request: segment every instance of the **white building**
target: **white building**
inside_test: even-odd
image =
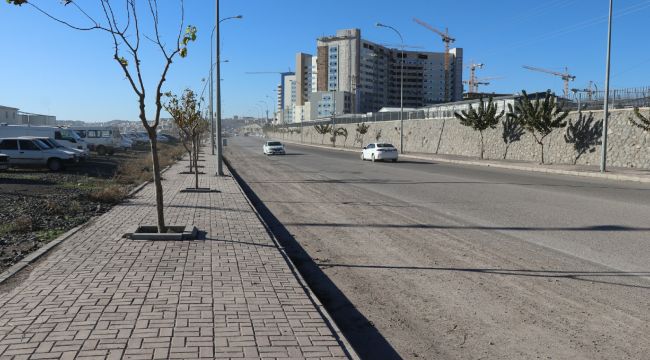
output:
[[[5,123],[13,125],[43,125],[56,126],[56,117],[48,115],[26,113],[20,112],[18,108],[9,107],[5,106],[0,106],[0,123]]]
[[[0,123],[15,124],[21,124],[22,120],[18,118],[18,111],[19,109],[11,107],[3,106],[0,105]]]

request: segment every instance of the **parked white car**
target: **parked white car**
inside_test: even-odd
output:
[[[67,152],[51,148],[40,140],[36,139],[13,137],[15,138],[0,138],[0,152],[10,156],[10,165],[37,166],[45,166],[52,171],[59,171],[63,169],[66,164],[74,163],[76,156]]]
[[[284,155],[285,154],[285,150],[284,146],[281,142],[277,141],[267,141],[263,146],[263,153],[267,155],[271,155],[278,154]]]
[[[9,168],[10,162],[9,163],[10,159],[9,156],[3,153],[0,153],[0,171],[6,170]]]
[[[369,160],[373,161],[382,160],[390,160],[397,163],[398,157],[398,152],[396,148],[391,144],[387,143],[371,143],[363,148],[361,155],[361,160]]]
[[[57,149],[71,154],[75,156],[75,162],[78,162],[80,160],[85,159],[85,154],[81,150],[69,148],[62,145],[55,140],[50,138],[36,137],[20,137],[25,138],[37,139],[41,141],[53,149]]]
[[[85,156],[89,156],[89,150],[87,144],[76,132],[71,129],[62,127],[46,126],[13,125],[12,125],[0,124],[0,138],[22,137],[24,136],[41,137],[54,139],[62,145],[68,148],[72,148],[81,150]]]

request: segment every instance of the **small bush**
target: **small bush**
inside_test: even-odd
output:
[[[92,192],[88,195],[90,199],[98,202],[110,204],[115,204],[121,202],[128,194],[125,188],[118,186],[109,186]]]
[[[31,217],[26,215],[21,215],[23,216],[20,216],[14,220],[11,226],[11,231],[20,233],[24,233],[32,231],[33,226],[33,222]]]
[[[59,202],[54,200],[49,199],[45,201],[45,207],[47,210],[49,212],[56,215],[60,215],[65,213],[65,208]]]

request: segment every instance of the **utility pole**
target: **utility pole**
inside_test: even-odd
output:
[[[610,0],[609,8],[608,27],[607,53],[606,56],[606,76],[605,83],[604,106],[604,118],[602,131],[600,172],[604,173],[606,171],[607,149],[607,134],[608,124],[609,92],[610,69],[611,51],[612,18],[613,8],[613,0]]]
[[[403,94],[404,72],[404,55],[405,57],[404,48],[404,42],[403,38],[401,34],[398,30],[391,26],[379,23],[375,26],[387,28],[393,30],[399,37],[401,42],[400,69],[400,153],[404,153],[403,140],[403,116],[404,112],[403,107]]]
[[[219,4],[219,0],[216,0],[216,23],[215,27],[216,35],[216,91],[217,99],[216,110],[217,114],[216,121],[216,133],[217,149],[216,153],[217,157],[217,169],[216,176],[223,176],[223,160],[221,131],[221,92],[220,85],[221,81],[220,68],[220,23]]]
[[[211,125],[211,154],[215,156],[215,130],[214,107],[213,101],[214,95],[214,91],[213,87],[214,83],[213,72],[213,38],[216,27],[214,27],[212,32],[211,39],[210,62],[210,78],[209,95],[210,99],[209,103],[210,111],[209,117]]]

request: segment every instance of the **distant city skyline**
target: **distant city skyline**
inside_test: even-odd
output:
[[[501,77],[480,91],[511,93],[525,89],[531,91],[551,90],[562,94],[562,80],[554,76],[522,69],[526,65],[561,71],[566,67],[577,77],[570,87],[585,88],[591,80],[602,90],[604,82],[608,1],[552,0],[543,2],[506,0],[498,3],[479,1],[451,2],[403,0],[397,8],[392,1],[330,1],[326,4],[290,0],[266,1],[246,1],[221,0],[221,18],[242,14],[244,19],[224,22],[221,27],[222,57],[222,86],[223,116],[265,116],[266,107],[272,115],[276,97],[273,91],[280,80],[279,75],[247,75],[252,71],[294,71],[296,52],[316,54],[316,38],[347,28],[360,28],[363,37],[378,43],[396,45],[400,42],[394,33],[374,27],[376,22],[386,23],[400,30],[407,45],[421,47],[422,51],[443,51],[443,44],[437,36],[412,21],[414,15],[442,30],[446,28],[456,39],[454,46],[463,48],[465,65],[473,61],[486,64],[477,77]],[[27,112],[54,115],[59,119],[106,122],[114,119],[137,120],[137,104],[135,96],[112,58],[111,39],[102,32],[81,32],[68,29],[26,6],[19,8],[3,2],[0,6],[0,30],[5,36],[3,44],[8,56],[0,57],[4,83],[0,90],[0,105],[15,107]],[[650,12],[650,1],[620,0],[615,2],[611,88],[649,86],[650,50],[643,46],[645,34],[640,30]],[[200,93],[208,76],[210,57],[210,32],[214,24],[214,1],[186,2],[186,22],[199,28],[197,43],[190,44],[188,58],[175,60],[163,90],[179,93],[187,86]],[[163,34],[171,42],[177,27],[177,1],[166,1],[161,7]],[[160,71],[160,58],[153,47],[146,43],[143,64],[146,68],[145,81],[152,82]],[[70,16],[72,9],[57,3],[51,8],[72,21],[83,23],[84,17]],[[468,70],[464,69],[463,79],[469,78]],[[150,114],[154,104],[150,102],[148,108]]]

